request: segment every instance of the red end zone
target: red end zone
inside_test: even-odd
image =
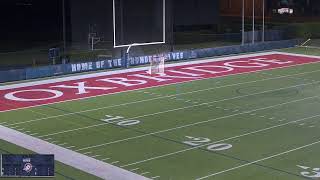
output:
[[[308,63],[319,62],[319,58],[285,54],[277,53],[272,54],[239,58],[238,56],[230,60],[226,60],[207,62],[192,63],[180,65],[169,65],[172,67],[166,67],[165,76],[151,76],[146,73],[146,71],[138,71],[123,73],[66,81],[62,80],[59,82],[49,83],[33,86],[29,84],[23,87],[0,90],[0,111],[6,111],[42,105],[66,101],[85,98],[102,95],[146,88],[173,84],[178,83],[217,77],[235,74],[252,72],[257,71],[284,67]]]

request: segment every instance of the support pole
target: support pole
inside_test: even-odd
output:
[[[62,0],[62,8],[63,24],[63,51],[65,55],[66,52],[66,19],[65,15],[66,17],[65,6],[65,0]]]
[[[253,2],[253,7],[252,22],[252,44],[256,43],[255,42],[255,0],[251,1]]]
[[[266,41],[265,40],[265,0],[263,0],[263,15],[262,19],[263,17],[262,31],[262,42]]]
[[[242,45],[246,44],[245,43],[245,0],[242,0]]]

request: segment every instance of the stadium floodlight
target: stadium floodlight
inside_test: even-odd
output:
[[[166,0],[162,0],[162,6],[163,4],[162,12],[163,16],[162,25],[162,41],[151,42],[139,43],[124,44],[120,44],[118,45],[116,41],[116,35],[117,31],[116,26],[116,9],[115,0],[113,0],[113,46],[114,48],[118,48],[127,47],[127,52],[128,54],[131,48],[131,47],[138,46],[154,45],[159,44],[165,44],[166,42],[166,6]]]
[[[280,14],[293,14],[294,10],[290,8],[279,8],[281,9],[277,9],[277,12]]]

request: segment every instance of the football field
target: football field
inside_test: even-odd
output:
[[[68,80],[64,85],[57,81],[43,84],[14,86],[1,89],[1,108],[0,125],[20,132],[132,172],[151,179],[168,180],[210,179],[225,180],[267,180],[285,180],[316,179],[320,177],[320,58],[312,56],[292,55],[284,53],[272,53],[245,57],[233,57],[214,62],[198,62],[190,66],[186,64],[181,64],[182,70],[173,65],[168,68],[170,74],[166,77],[147,77],[135,72],[128,72],[95,77]],[[138,78],[133,80],[127,77]],[[101,83],[107,83],[104,87]]]

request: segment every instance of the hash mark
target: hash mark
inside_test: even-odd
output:
[[[90,156],[93,158],[100,157],[102,155],[93,155],[95,156]]]
[[[145,175],[151,173],[149,172],[144,172],[139,175]]]
[[[141,168],[135,168],[130,170],[131,171],[135,171]]]
[[[12,129],[15,129],[20,127],[18,126],[10,126],[12,127],[8,126]]]
[[[101,160],[103,161],[111,159],[109,158],[105,158],[103,159]]]
[[[62,144],[57,144],[60,146],[68,144],[69,143],[60,143]]]

